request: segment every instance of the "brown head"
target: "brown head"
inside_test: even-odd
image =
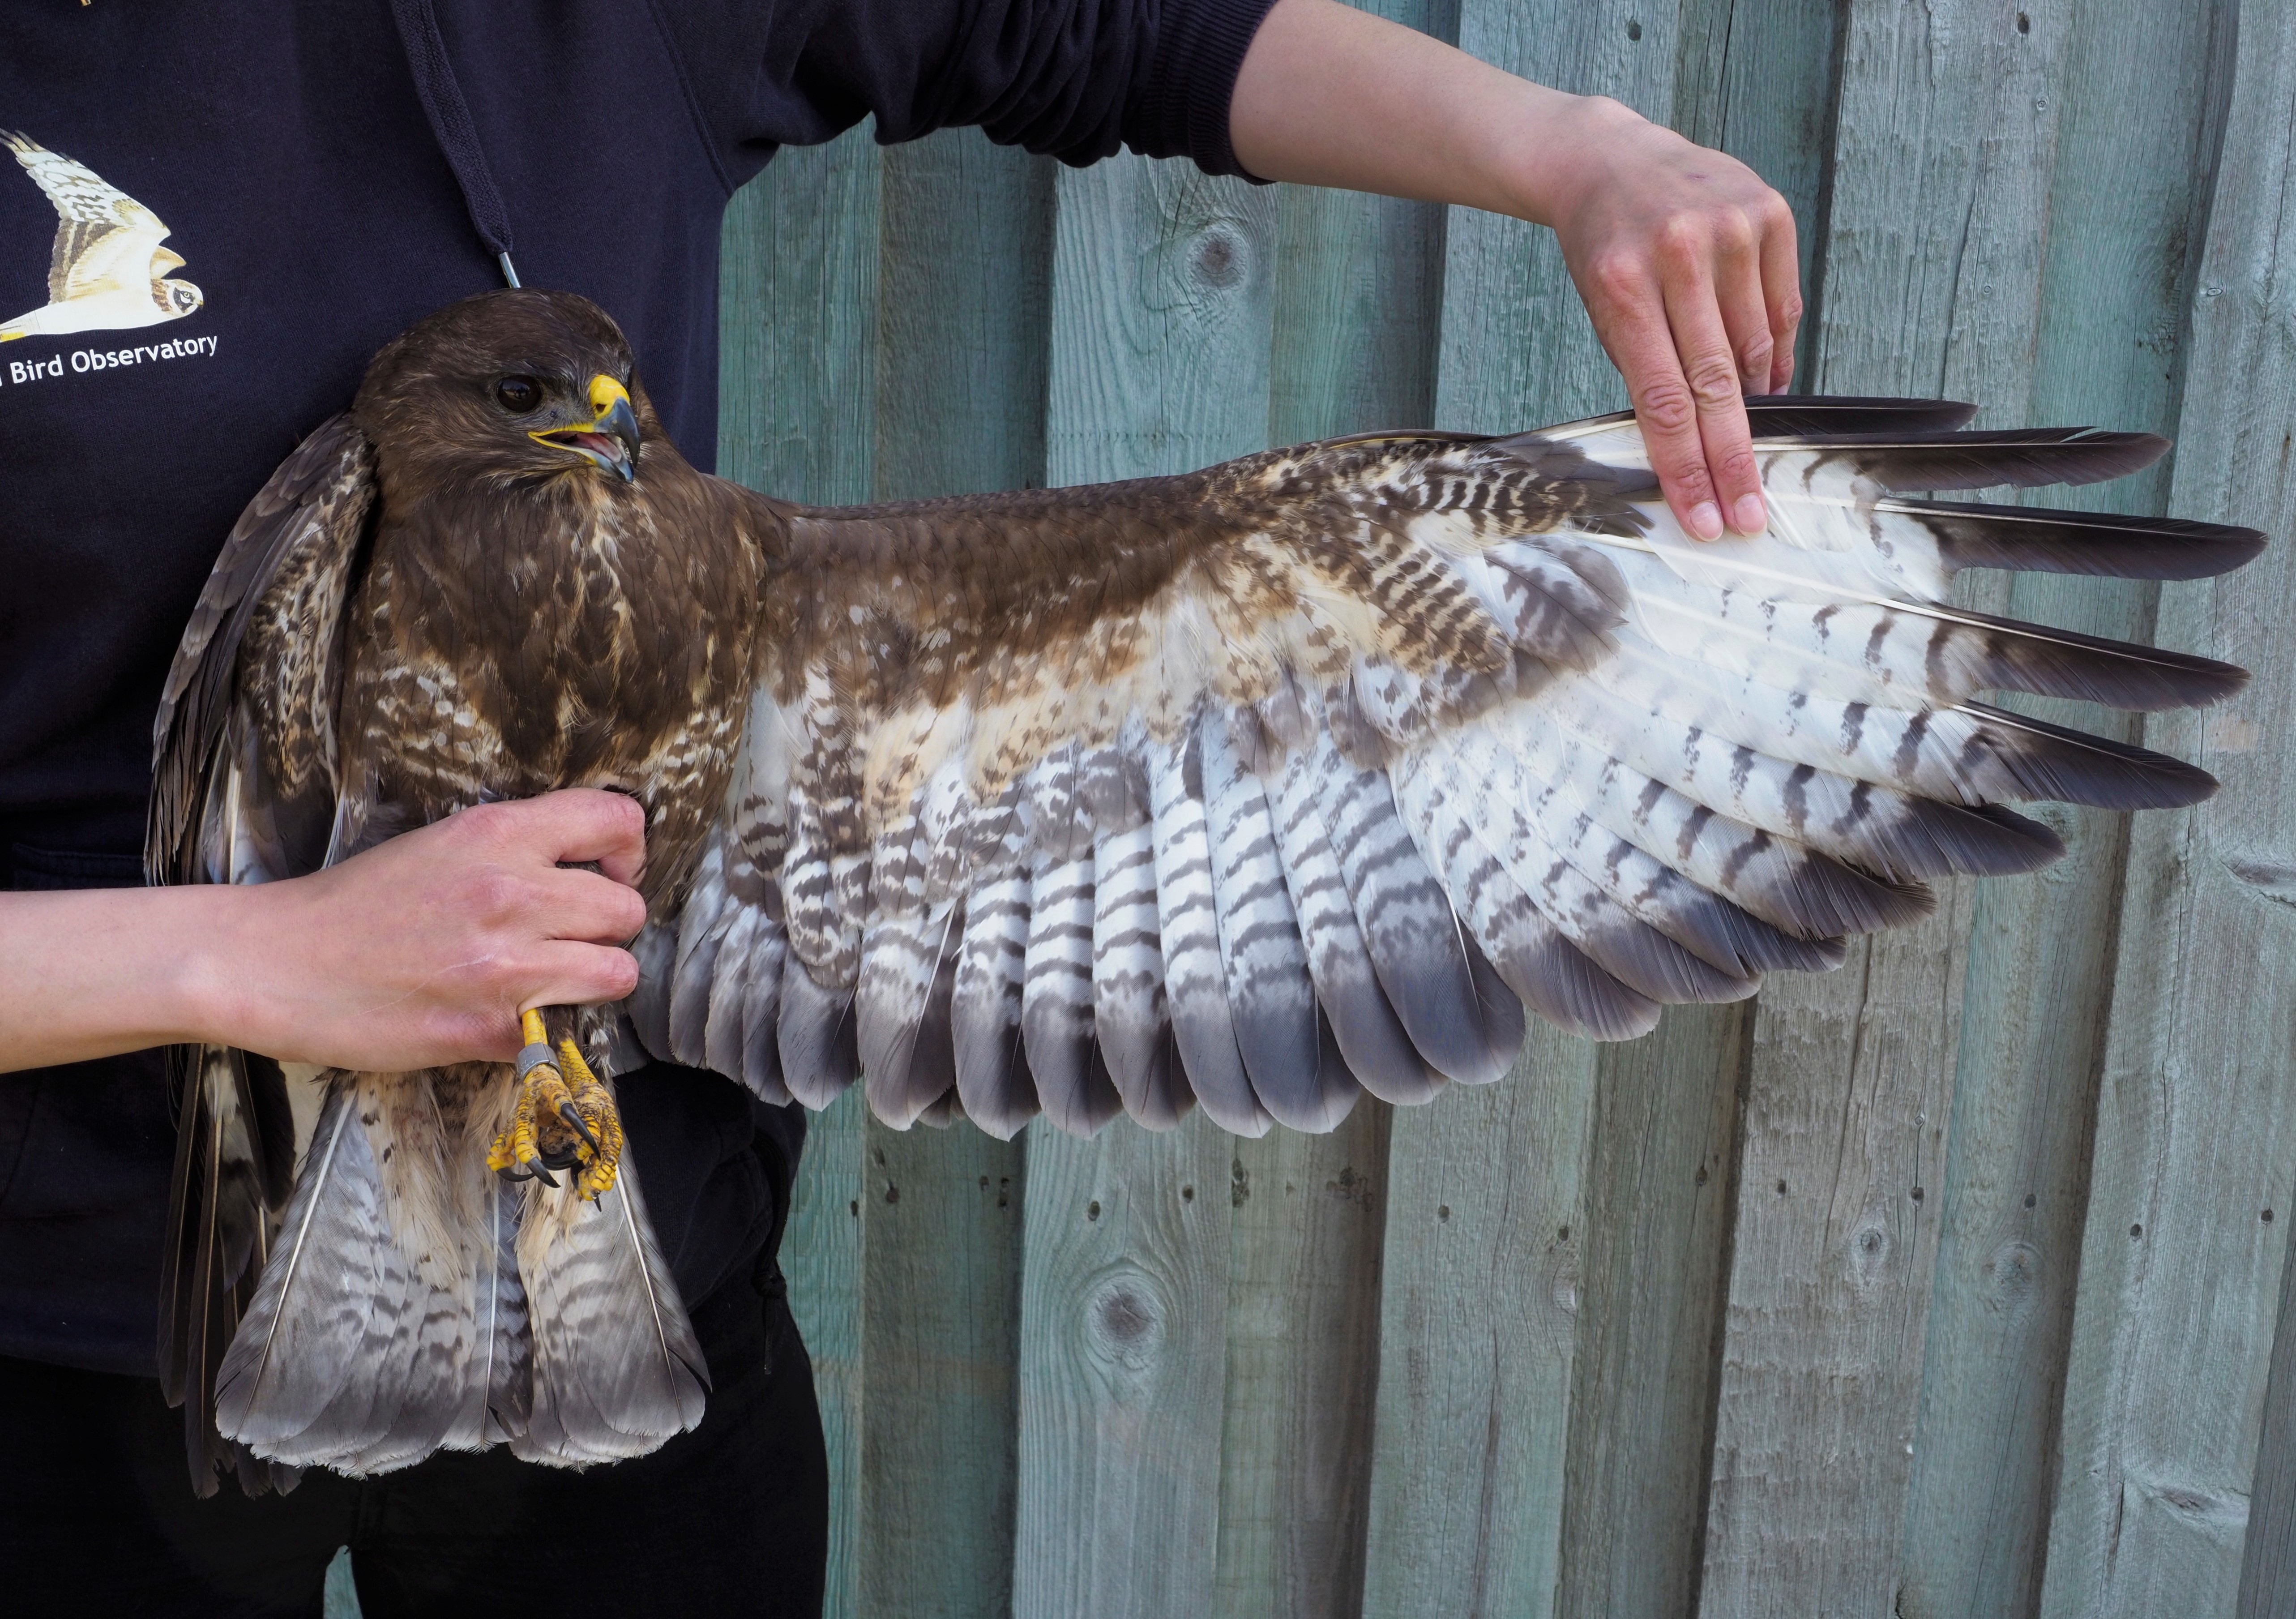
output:
[[[649,458],[680,462],[636,380],[631,351],[619,327],[598,306],[576,293],[503,289],[463,299],[418,322],[383,348],[371,363],[353,406],[353,418],[376,448],[385,497],[446,489],[548,487],[579,479],[592,497],[635,483]]]

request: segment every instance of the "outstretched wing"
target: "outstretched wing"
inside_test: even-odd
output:
[[[9,149],[56,209],[61,222],[53,245],[48,283],[49,300],[53,303],[96,291],[144,285],[152,278],[153,250],[170,232],[154,213],[82,164],[45,148],[20,133],[0,133]]]
[[[1520,1041],[1523,1005],[1574,1032],[1615,1040],[1649,1031],[1662,1004],[1742,999],[1772,969],[1836,966],[1847,936],[1910,921],[1932,906],[1925,877],[2032,870],[2062,852],[2054,835],[2000,804],[2039,798],[2128,809],[2192,803],[2215,783],[2183,762],[1988,706],[1977,694],[1997,688],[2152,709],[2217,701],[2246,677],[2212,661],[1997,619],[1950,605],[1951,575],[1968,565],[2177,579],[2226,571],[2256,555],[2260,535],[2204,524],[1906,499],[1891,491],[2087,481],[2131,473],[2161,453],[2161,440],[2085,430],[1962,433],[1967,407],[1887,400],[1751,401],[1773,523],[1765,536],[1697,544],[1666,513],[1630,417],[1497,440],[1429,433],[1337,440],[1254,456],[1182,479],[798,515],[767,614],[772,659],[719,834],[676,921],[645,936],[632,1024],[652,1050],[742,1076],[758,1094],[823,1105],[857,1075],[889,1124],[963,1113],[1003,1136],[1040,1110],[1064,1130],[1092,1131],[1119,1112],[1168,1128],[1196,1103],[1232,1131],[1332,1128],[1363,1091],[1401,1103],[1502,1074]]]
[[[232,530],[184,632],[154,723],[154,779],[146,849],[147,876],[153,883],[266,881],[316,870],[325,859],[336,796],[333,715],[342,649],[342,608],[353,590],[374,497],[372,448],[346,416],[324,423],[279,468]],[[169,1403],[183,1403],[194,1489],[212,1493],[216,1467],[235,1467],[251,1494],[265,1484],[264,1467],[218,1436],[214,1426],[214,1377],[258,1281],[291,1187],[295,1136],[283,1073],[272,1059],[226,1048],[174,1048],[169,1061],[180,1115],[160,1325],[161,1378]]]

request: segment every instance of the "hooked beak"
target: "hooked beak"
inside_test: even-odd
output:
[[[640,444],[640,429],[627,389],[613,377],[601,373],[592,378],[588,390],[594,420],[585,424],[531,431],[529,437],[541,443],[574,452],[627,481],[633,481]]]

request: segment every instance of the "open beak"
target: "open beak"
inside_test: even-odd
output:
[[[640,443],[640,430],[627,391],[619,381],[602,373],[592,378],[588,390],[594,420],[584,424],[532,431],[529,436],[537,441],[574,452],[627,481],[634,480]]]

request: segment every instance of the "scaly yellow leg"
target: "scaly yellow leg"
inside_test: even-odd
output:
[[[572,1039],[562,1040],[554,1056],[540,1013],[530,1009],[521,1016],[525,1043],[518,1062],[519,1090],[510,1123],[489,1146],[488,1168],[514,1180],[537,1177],[552,1187],[557,1184],[550,1171],[578,1167],[573,1185],[578,1196],[594,1201],[614,1184],[625,1138],[611,1094],[586,1064]]]

